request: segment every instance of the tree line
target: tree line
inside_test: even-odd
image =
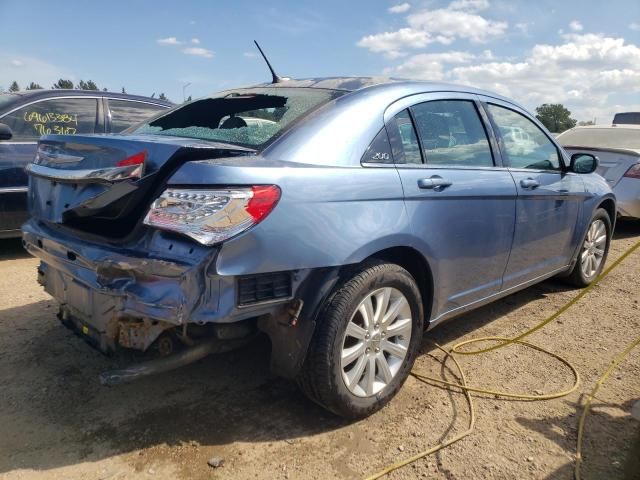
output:
[[[73,81],[61,78],[51,86],[52,89],[73,89],[95,91],[100,91],[100,89],[94,81],[90,80],[87,81],[81,80],[74,86]],[[30,82],[25,88],[25,90],[36,90],[45,88],[35,82]],[[14,80],[10,85],[9,92],[16,92],[21,90],[20,86],[17,81]],[[168,101],[168,99],[164,93],[160,93],[158,97],[159,99]],[[125,94],[127,93],[125,87],[122,87],[121,93]],[[155,92],[150,97],[155,99]],[[107,91],[107,88],[103,88],[102,91]]]

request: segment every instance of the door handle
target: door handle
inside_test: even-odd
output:
[[[438,191],[440,191],[447,187],[451,186],[452,182],[448,181],[437,175],[434,175],[429,178],[418,179],[418,187],[421,189],[432,189]]]
[[[526,178],[528,179],[521,179],[520,184],[523,188],[527,189],[532,190],[536,188],[540,185],[538,181],[534,179],[530,178]]]

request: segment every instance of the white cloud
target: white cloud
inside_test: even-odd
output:
[[[199,39],[197,38],[192,38],[191,41],[192,44],[196,44],[197,45],[201,43]]]
[[[489,8],[490,4],[488,0],[455,0],[451,2],[448,8],[452,10],[458,10],[473,11],[475,12]]]
[[[189,47],[182,50],[184,54],[198,56],[206,58],[213,58],[214,54],[214,52],[205,48],[199,47]]]
[[[582,31],[583,30],[583,26],[580,21],[575,20],[570,22],[569,26],[571,30],[571,31],[578,32]]]
[[[446,8],[431,10],[424,9],[408,15],[406,19],[408,25],[395,31],[386,32],[365,36],[358,41],[357,45],[376,53],[381,53],[390,58],[396,58],[407,55],[407,49],[423,48],[431,43],[438,43],[448,45],[459,39],[467,40],[473,43],[483,43],[504,35],[508,26],[507,22],[490,20],[474,12],[488,7],[490,3],[486,0],[456,0]]]
[[[244,52],[243,55],[244,57],[249,58],[255,58],[257,57],[257,53],[248,51],[250,52]]]
[[[407,54],[403,51],[405,47],[417,48],[422,48],[433,41],[428,33],[421,31],[417,31],[410,28],[402,28],[393,32],[387,32],[366,36],[362,38],[357,42],[357,46],[364,47],[375,53],[382,53],[391,58],[396,58]]]
[[[397,14],[398,13],[403,13],[409,10],[411,6],[409,3],[405,2],[405,3],[398,4],[388,8],[388,12]]]
[[[629,30],[630,29],[636,31],[640,31],[640,23],[633,22],[628,25]]]
[[[157,43],[160,45],[166,46],[171,45],[180,45],[184,43],[184,42],[177,40],[177,38],[172,36],[173,37],[169,37],[157,39]]]
[[[23,61],[22,61],[18,59],[12,59],[10,63],[14,66],[19,67],[24,65]]]
[[[519,30],[522,33],[526,35],[529,31],[529,25],[531,24],[524,22],[520,23],[516,23],[515,25],[515,28]]]
[[[422,54],[409,57],[400,64],[387,69],[385,73],[409,77],[465,84],[496,92],[521,102],[531,109],[543,103],[564,103],[574,114],[574,118],[583,119],[598,117],[599,121],[608,122],[617,106],[610,105],[613,94],[640,94],[640,46],[626,43],[624,39],[608,37],[601,34],[566,34],[560,44],[554,45],[543,44],[535,45],[523,59],[498,62],[488,50],[479,56],[463,51],[453,51],[436,54]]]

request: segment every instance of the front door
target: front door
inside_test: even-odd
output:
[[[428,252],[434,280],[434,294],[431,318],[436,319],[498,292],[501,287],[502,277],[508,258],[513,235],[516,191],[513,180],[507,169],[496,165],[487,133],[474,97],[461,94],[447,94],[446,99],[441,99],[443,94],[420,95],[422,100],[435,99],[414,104],[394,116],[387,124],[397,167],[403,186],[407,211],[416,236],[422,241],[421,250]]]
[[[584,184],[579,175],[567,172],[559,149],[533,121],[510,105],[496,103],[492,100],[484,104],[495,126],[503,156],[514,179],[518,193],[516,205],[516,225],[512,250],[505,274],[503,288],[507,289],[535,279],[568,265],[573,251],[573,237],[576,232],[576,224],[584,195]]]

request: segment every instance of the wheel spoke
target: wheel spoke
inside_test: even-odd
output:
[[[351,347],[342,350],[342,364],[343,368],[348,366],[350,364],[360,356],[364,355],[366,346],[364,342],[361,342]]]
[[[400,296],[390,305],[388,310],[385,314],[382,321],[382,325],[386,326],[396,318],[403,307],[407,305],[407,301],[404,296]]]
[[[397,320],[387,327],[386,331],[387,333],[387,338],[392,338],[392,337],[401,335],[408,338],[411,332],[412,321],[410,317],[406,319],[399,319]]]
[[[600,246],[606,243],[606,234],[599,236],[594,240],[594,242],[595,244],[599,246]]]
[[[604,249],[599,248],[595,248],[594,250],[594,254],[598,257],[601,258],[604,254]]]
[[[378,366],[378,370],[383,380],[386,384],[390,383],[393,378],[393,375],[388,364],[386,357],[382,353],[376,357],[376,362]]]
[[[348,372],[346,372],[347,380],[347,384],[350,389],[353,389],[360,381],[366,365],[368,361],[367,356],[363,355],[358,360],[353,368]]]
[[[387,310],[391,293],[391,288],[385,288],[376,295],[376,307],[374,319],[374,323],[378,324],[382,322],[384,314]]]
[[[581,255],[581,262],[582,260],[583,264],[589,255],[589,251],[588,249],[584,249]]]
[[[352,321],[348,324],[346,331],[346,335],[352,337],[356,338],[360,340],[364,340],[365,338],[366,333],[367,333],[365,329],[357,325]]]
[[[370,295],[360,304],[359,311],[362,317],[364,324],[365,329],[371,328],[374,316],[372,301]]]
[[[367,358],[366,366],[366,370],[364,375],[365,387],[365,391],[368,396],[373,395],[374,390],[375,376],[376,367],[375,366],[375,356],[371,356]]]
[[[407,347],[400,344],[394,343],[387,340],[384,340],[380,345],[383,351],[385,351],[401,359],[405,358],[407,351]]]

